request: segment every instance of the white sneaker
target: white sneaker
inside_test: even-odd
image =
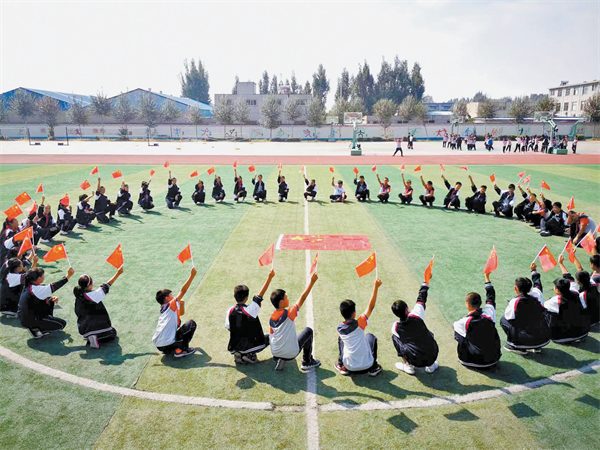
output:
[[[430,374],[434,372],[438,369],[439,366],[436,360],[433,364],[433,365],[425,367],[425,372]]]
[[[69,232],[65,231],[61,231],[60,234],[64,236],[69,234]]]
[[[43,243],[49,243],[50,241],[51,240],[41,239],[40,238],[40,242]]]
[[[415,370],[413,366],[409,364],[402,362],[397,362],[395,365],[397,369],[401,370],[410,375],[415,375]]]
[[[88,337],[88,341],[89,343],[91,348],[98,349],[100,348],[100,346],[98,342],[98,338],[97,335],[91,335],[89,336]]]
[[[262,202],[265,203],[266,203],[266,199],[262,199]]]

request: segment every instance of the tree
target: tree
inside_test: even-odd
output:
[[[292,125],[294,125],[295,121],[302,117],[303,113],[302,109],[300,105],[299,101],[293,98],[288,98],[284,107],[283,114],[284,112],[284,117],[288,120],[292,122]],[[293,138],[293,126],[292,129],[292,133],[291,137]]]
[[[290,86],[292,94],[299,94],[301,90],[301,86],[298,84],[296,78],[295,73],[296,72],[292,71]]]
[[[262,78],[259,82],[259,93],[265,95],[269,93],[269,76],[267,71],[265,70],[263,73]]]
[[[377,81],[375,86],[376,94],[377,99],[391,99],[392,96],[395,89],[395,80],[393,70],[391,65],[382,57],[382,62],[380,70],[377,76]]]
[[[94,95],[90,95],[91,101],[91,110],[94,115],[100,116],[102,124],[102,133],[104,133],[104,118],[109,116],[112,113],[113,107],[111,100],[101,91]]]
[[[478,103],[477,116],[481,118],[487,119],[491,119],[496,117],[496,112],[497,114],[498,108],[495,102],[486,97],[483,98],[485,99]]]
[[[593,136],[596,137],[596,125],[600,120],[600,92],[598,92],[591,96],[584,104],[582,110],[584,118],[589,121],[593,123],[594,129]]]
[[[235,81],[234,85],[232,89],[232,93],[233,95],[237,95],[237,85],[239,82],[239,78],[237,74],[235,77]]]
[[[467,102],[460,100],[453,104],[452,109],[453,116],[461,122],[465,122],[468,116]]]
[[[70,122],[79,126],[79,131],[81,136],[83,137],[82,131],[82,127],[89,123],[88,111],[83,105],[82,103],[73,97],[72,103],[67,113],[67,117]]]
[[[160,116],[164,122],[169,123],[170,129],[171,138],[173,137],[172,132],[172,123],[178,119],[181,116],[182,112],[177,106],[175,102],[169,99],[164,102],[160,110]]]
[[[517,97],[512,102],[508,113],[509,117],[512,117],[517,123],[521,123],[527,117],[531,116],[533,112],[533,108],[527,100],[522,97]]]
[[[8,103],[2,100],[0,100],[0,123],[8,123],[8,114],[10,110],[10,107]]]
[[[38,114],[42,120],[42,122],[48,126],[48,140],[54,140],[54,128],[59,122],[59,116],[61,109],[61,107],[58,101],[51,97],[44,96],[37,100],[35,105]]]
[[[422,122],[423,125],[425,130],[427,139],[430,137],[428,137],[427,124],[430,119],[429,110],[429,109],[425,102],[421,101],[422,102],[419,102],[416,108],[416,112],[415,117]]]
[[[334,97],[336,101],[340,99],[347,101],[350,95],[350,79],[349,72],[344,67],[340,78],[338,78],[338,85],[336,90],[335,97]]]
[[[478,102],[476,103],[484,102],[487,98],[487,96],[480,91],[478,91],[474,96],[472,99],[472,102]]]
[[[404,120],[408,122],[417,117],[419,112],[419,108],[420,102],[412,95],[405,98],[400,105],[398,111],[399,116]]]
[[[421,74],[421,68],[419,64],[415,62],[412,69],[411,78],[411,93],[419,102],[422,98],[423,94],[425,90],[424,80]]]
[[[375,103],[373,107],[373,111],[375,115],[379,117],[382,126],[384,130],[388,128],[392,122],[392,118],[398,110],[398,107],[392,100],[388,99],[382,98]]]
[[[148,127],[148,133],[150,133],[150,129],[156,127],[161,118],[161,111],[159,108],[155,98],[153,94],[149,92],[145,92],[140,95],[138,102],[138,114],[140,119],[145,126]]]
[[[330,112],[330,115],[338,117],[338,123],[343,124],[344,114],[345,112],[349,112],[349,102],[341,98],[337,98]]]
[[[555,113],[559,107],[559,103],[550,97],[546,95],[538,99],[535,106],[535,111],[546,112],[550,112]]]
[[[302,93],[306,95],[311,95],[312,93],[312,91],[311,86],[309,81],[306,81],[304,88]]]
[[[133,105],[129,95],[121,93],[117,98],[114,104],[113,111],[113,115],[120,123],[124,125],[125,129],[125,133],[127,132],[128,124],[136,118],[138,113],[137,109]],[[125,134],[126,138],[127,134]]]
[[[326,114],[324,106],[319,98],[315,97],[310,99],[307,105],[305,116],[306,116],[307,125],[316,127],[324,124],[326,119]]]
[[[270,86],[269,93],[273,95],[277,95],[278,93],[278,80],[276,75],[273,75]]]
[[[398,105],[409,95],[411,95],[411,81],[408,68],[408,62],[405,60],[400,60],[396,54],[394,61],[393,76],[394,83],[391,98]]]
[[[272,137],[272,130],[280,126],[280,120],[281,112],[280,101],[276,95],[271,94],[266,97],[263,101],[260,107],[261,119],[261,124],[270,130],[270,140]]]
[[[226,125],[232,125],[234,118],[233,114],[234,108],[232,101],[223,97],[219,97],[216,101],[213,110],[213,118],[217,124]]]
[[[243,137],[243,125],[249,123],[250,114],[251,110],[245,98],[239,98],[235,104],[233,114],[235,123],[242,125],[240,131],[242,139]]]
[[[10,109],[25,122],[27,127],[29,117],[33,116],[35,112],[36,106],[36,102],[35,97],[31,94],[21,89],[18,89],[13,96],[10,105]]]
[[[188,110],[187,115],[188,120],[191,124],[195,125],[196,131],[196,139],[198,139],[198,134],[197,129],[198,125],[202,124],[203,118],[203,114],[202,110],[198,107],[192,107]]]
[[[197,67],[193,58],[188,66],[187,60],[184,61],[185,74],[180,74],[181,94],[183,97],[193,99],[197,101],[209,104],[211,103],[209,92],[210,85],[209,82],[209,76],[203,65],[201,60],[198,60]]]
[[[359,65],[359,69],[357,74],[354,78],[351,88],[351,98],[354,100],[359,97],[365,108],[364,112],[368,114],[372,111],[372,107],[376,100],[376,92],[374,79],[370,72],[370,68],[365,60],[363,67]]]

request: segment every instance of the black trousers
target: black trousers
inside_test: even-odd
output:
[[[52,225],[49,227],[40,229],[39,235],[40,239],[49,240],[50,240],[59,233],[60,230],[59,230],[58,226]]]
[[[370,370],[374,369],[378,366],[377,359],[378,347],[378,343],[377,339],[374,335],[369,333],[365,336],[371,350],[371,353],[374,359],[373,365],[369,369],[353,372],[356,373],[363,373]],[[341,338],[338,336],[338,341],[339,355],[338,362],[340,366],[343,366],[343,354],[344,344]]]
[[[383,203],[387,203],[389,200],[389,194],[387,193],[383,194],[379,194],[378,196],[379,200]]]
[[[402,148],[398,147],[397,147],[393,155],[394,157],[398,151],[399,152],[401,153],[401,156],[403,156],[403,152]]]
[[[344,194],[342,195],[330,195],[330,200],[335,202],[340,201],[342,201],[346,199],[346,195]]]
[[[356,193],[355,196],[358,201],[366,201],[367,198],[370,198],[370,191],[367,189]]]
[[[246,355],[259,353],[270,345],[270,336],[271,335],[268,334],[264,335],[264,347],[258,349],[250,350],[252,351],[246,350],[237,350],[230,352],[233,353],[239,353],[242,355]]]
[[[82,335],[84,339],[86,339],[91,336],[96,336],[98,340],[109,340],[114,339],[117,335],[117,330],[111,327],[112,328],[97,331],[93,331]]]
[[[565,227],[553,219],[549,221],[545,219],[547,218],[542,218],[540,222],[540,230],[549,232],[553,235],[559,236],[563,236],[565,231]]]
[[[125,213],[128,214],[131,210],[133,207],[133,202],[130,200],[123,202],[118,206],[116,210],[121,213]]]
[[[165,197],[167,207],[170,209],[172,209],[180,204],[182,197],[179,193],[175,198],[173,198]]]
[[[189,344],[193,337],[197,326],[195,321],[191,320],[184,324],[177,330],[174,342],[168,346],[161,347],[157,347],[159,351],[160,351],[168,355],[178,349],[186,352],[189,348]]]
[[[470,211],[473,210],[478,213],[483,214],[485,213],[485,203],[482,204],[481,202],[475,202],[473,197],[467,197],[465,200],[465,204],[466,208]]]
[[[536,226],[540,226],[542,218],[543,217],[539,214],[534,214],[530,213],[525,215],[525,219]]]
[[[435,197],[433,196],[425,197],[424,195],[420,195],[419,198],[423,205],[426,206],[428,203],[430,207],[431,205],[432,207],[434,200],[435,202]]]
[[[226,195],[224,191],[221,191],[217,194],[213,194],[212,196],[215,201],[222,200],[226,197]]]
[[[451,200],[447,198],[445,198],[444,201],[444,206],[448,207],[452,207],[459,208],[460,206],[460,200],[459,198],[455,198]]]
[[[60,232],[67,232],[72,231],[75,225],[75,221],[76,220],[72,219],[70,220],[64,220],[58,223]]]
[[[409,204],[411,203],[413,198],[412,195],[408,195],[406,196],[402,194],[399,194],[398,196],[403,204]]]
[[[279,202],[282,202],[287,199],[288,195],[288,192],[283,192],[285,193],[279,193]]]
[[[192,201],[193,199],[194,203],[198,203],[203,204],[205,201],[206,192],[194,192],[192,195]]]
[[[236,195],[234,192],[234,200],[236,200],[236,201],[241,198],[245,199],[247,195],[247,191],[245,189],[241,189],[243,190],[238,191]]]
[[[261,191],[261,192],[257,192],[253,197],[255,201],[259,201],[266,200],[267,191]]]
[[[21,320],[21,325],[31,330],[34,329],[38,329],[43,332],[45,331],[50,332],[63,330],[68,322],[63,319],[52,316],[55,303],[51,301],[45,304],[44,315],[37,317],[28,317]]]
[[[499,201],[495,201],[492,203],[496,216],[500,216],[501,212],[505,217],[510,218],[513,216],[513,208],[510,206],[503,208],[501,203]]]
[[[309,198],[307,197],[315,198],[317,194],[318,193],[314,191],[312,192],[304,192],[304,198],[307,199]]]
[[[92,221],[96,218],[96,213],[92,212],[90,213],[83,213],[76,221],[78,224],[86,226],[90,225]]]

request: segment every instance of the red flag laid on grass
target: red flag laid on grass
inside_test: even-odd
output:
[[[496,270],[497,270],[498,261],[497,254],[496,250],[494,245],[493,248],[486,264],[484,268],[484,274],[488,274]]]
[[[8,220],[11,220],[17,217],[23,213],[19,206],[15,204],[3,212],[7,216]]]
[[[567,205],[567,210],[574,210],[575,206],[574,200],[574,196],[573,198],[572,196],[568,204]]]
[[[435,257],[436,256],[433,256],[431,261],[426,269],[424,273],[424,280],[428,285],[432,277],[432,269]]]
[[[93,170],[91,171],[90,175],[98,174],[99,173],[98,166],[95,166]]]
[[[112,177],[115,179],[122,177],[122,173],[121,170],[119,170],[117,171],[113,173],[112,172]]]
[[[496,174],[492,174],[490,177],[491,182],[494,183],[495,183],[496,180],[495,175]]]
[[[152,169],[150,171],[150,177],[152,177],[156,172]]]
[[[207,171],[208,175],[211,175],[215,173],[215,168],[213,167],[209,168]]]
[[[22,206],[23,205],[29,201],[31,201],[32,200],[30,196],[25,192],[23,192],[23,193],[16,197],[15,199],[16,203],[17,203]]]
[[[67,254],[65,249],[64,244],[60,244],[51,248],[43,257],[45,262],[52,262],[57,261],[63,259],[67,259]]]
[[[20,256],[29,250],[33,249],[32,248],[32,244],[31,241],[29,237],[26,237],[19,248],[18,255],[16,256]]]
[[[521,181],[523,182],[521,183],[530,183],[531,179],[531,175],[529,175]]]
[[[544,189],[550,190],[550,188],[548,184],[542,179],[541,182],[541,188]]]
[[[59,202],[65,206],[69,206],[70,201],[68,193],[66,193],[64,197]]]
[[[198,171],[196,170],[191,174],[190,175],[191,178],[199,176]]]
[[[191,248],[189,243],[188,245],[177,257],[177,258],[182,264],[183,265],[185,261],[192,259]]]
[[[418,172],[422,170],[422,169],[421,165],[419,165],[413,170],[416,172]]]
[[[574,263],[575,259],[575,248],[571,239],[569,239],[565,247],[565,251],[568,253],[569,261],[572,263]]]
[[[14,235],[13,238],[13,242],[18,242],[22,241],[27,237],[28,237],[33,240],[33,231],[32,227],[28,227]]]
[[[84,182],[80,184],[80,188],[83,190],[86,190],[91,187],[90,183],[86,180]]]
[[[311,275],[317,271],[318,261],[318,251],[315,256],[314,260],[311,266],[310,272],[310,276]]]
[[[118,246],[112,254],[108,257],[106,261],[114,267],[118,269],[122,267],[124,262],[123,259],[122,249],[120,243]]]
[[[255,165],[250,165],[248,168],[249,172],[255,172],[256,170]]]
[[[546,272],[556,267],[557,263],[554,257],[546,245],[545,245],[539,253],[538,256],[541,265],[544,272]]]
[[[377,171],[377,165],[376,164],[372,167],[372,171],[375,172]]]
[[[518,175],[520,179],[524,177],[526,175],[526,171],[524,171],[518,174]]]
[[[164,164],[164,168],[169,168],[170,166],[169,161],[166,161]]]
[[[374,252],[373,254],[369,256],[366,260],[357,266],[356,267],[356,271],[359,277],[362,277],[368,274],[373,271],[376,267],[376,255]]]
[[[353,172],[357,175],[358,175],[359,171],[356,166],[355,168],[354,166]]]
[[[329,169],[331,173],[335,173],[335,169],[332,167],[329,168]]]
[[[263,254],[259,259],[259,262],[260,266],[265,266],[273,263],[274,252],[275,244],[273,243]]]
[[[591,254],[596,245],[596,241],[593,233],[591,231],[580,241],[581,247],[587,252],[585,253]]]
[[[41,193],[45,192],[43,190],[43,186],[44,185],[40,184],[36,191],[36,193]]]

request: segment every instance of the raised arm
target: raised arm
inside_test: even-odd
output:
[[[407,184],[405,180],[404,174],[402,171],[402,174],[401,174],[404,187],[407,188]]]
[[[309,285],[307,286],[302,294],[296,304],[298,307],[298,309],[300,309],[305,301],[317,280],[318,276],[316,272],[312,275]]]
[[[501,196],[502,192],[499,187],[495,184],[493,185],[494,189],[499,196],[500,194]]]
[[[476,186],[473,180],[471,175],[469,173],[468,177],[471,183],[471,189],[474,194],[475,192],[476,194],[477,190]]]
[[[172,178],[171,171],[170,168],[168,172],[169,172],[169,180],[173,179]]]
[[[486,302],[487,304],[491,304],[494,308],[496,307],[495,296],[495,290],[490,280],[489,274],[485,274],[485,282],[486,298]]]
[[[533,285],[534,287],[539,289],[542,293],[543,292],[543,288],[541,282],[541,278],[539,274],[536,269],[537,269],[537,265],[533,262],[530,267]]]
[[[187,281],[185,282],[176,298],[178,301],[182,301],[181,300],[186,293],[190,286],[197,273],[197,270],[193,266]]]
[[[123,272],[123,266],[121,266],[115,274],[107,283],[112,286],[113,284],[119,277]]]
[[[383,183],[381,181],[379,176],[377,172],[376,176],[379,183],[381,186]]]
[[[563,275],[569,273],[569,272],[565,266],[564,263],[564,256],[562,253],[559,257],[558,262],[560,268]]]
[[[332,186],[335,187],[335,181],[334,183],[335,177],[332,177]]]
[[[420,179],[424,188],[427,189],[427,187],[426,183],[425,183],[422,175],[420,175]]]
[[[574,260],[573,262],[577,269],[577,271],[582,271],[583,269],[583,268],[580,262],[576,256],[574,254]]]
[[[263,297],[268,289],[271,282],[275,275],[275,273],[273,269],[271,269],[268,274],[268,276],[259,293],[258,296]]]
[[[101,179],[102,178],[98,177],[98,181],[96,190],[97,192],[100,188],[101,183]]]
[[[367,307],[364,313],[365,316],[366,314],[367,318],[369,318],[372,312],[375,307],[377,298],[378,290],[382,283],[381,279],[377,277],[374,281],[374,284],[372,294]]]

